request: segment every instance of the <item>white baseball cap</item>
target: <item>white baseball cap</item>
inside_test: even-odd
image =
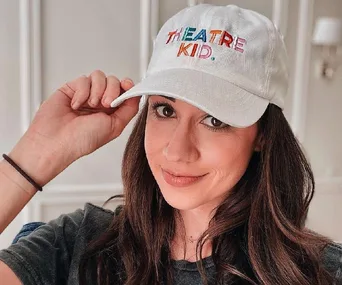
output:
[[[288,58],[283,38],[273,23],[266,17],[256,12],[238,7],[234,5],[222,6],[216,6],[208,4],[200,4],[182,10],[168,20],[163,26],[156,37],[152,55],[145,78],[131,89],[120,96],[111,103],[111,107],[116,107],[128,98],[145,95],[161,95],[179,99],[193,105],[226,124],[236,127],[246,127],[256,123],[265,111],[269,103],[275,104],[283,110],[285,97],[288,87]]]

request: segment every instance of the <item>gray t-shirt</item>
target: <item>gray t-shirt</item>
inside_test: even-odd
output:
[[[46,285],[54,284],[63,285],[78,285],[78,280],[77,276],[80,257],[85,248],[87,243],[94,238],[98,237],[109,225],[114,215],[112,211],[101,208],[87,202],[83,210],[79,209],[70,214],[62,215],[58,218],[38,228],[28,236],[20,238],[18,242],[12,245],[7,249],[0,251],[0,259],[8,265],[25,285],[31,284]],[[172,261],[174,272],[174,284],[179,285],[193,285],[202,284],[200,275],[197,269],[196,263],[185,261]],[[328,247],[324,260],[324,265],[338,280],[336,284],[342,284],[342,247],[336,243]],[[211,257],[203,259],[205,268],[210,280],[215,277],[215,266]]]

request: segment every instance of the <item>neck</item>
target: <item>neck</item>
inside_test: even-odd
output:
[[[199,238],[207,229],[209,224],[209,216],[203,213],[202,211],[195,209],[196,210],[184,211],[179,211],[179,219],[177,219],[177,226],[178,234],[182,236],[192,237],[195,239]]]
[[[202,235],[208,228],[209,222],[212,217],[209,210],[207,210],[203,207],[190,210],[180,210],[176,219],[176,232],[175,237],[172,243],[172,257],[177,260],[184,259],[190,261],[197,261],[200,257],[196,258],[196,249],[197,243],[199,239]],[[202,251],[202,256],[203,258],[207,257],[211,255],[212,249],[211,242],[207,241],[204,245]]]

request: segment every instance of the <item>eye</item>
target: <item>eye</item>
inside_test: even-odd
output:
[[[215,118],[211,116],[207,116],[202,122],[203,123],[209,127],[213,128],[217,128],[218,129],[227,127],[228,125]]]
[[[173,117],[174,113],[174,111],[172,107],[168,104],[158,104],[154,106],[153,107],[158,116],[167,118],[169,117]]]

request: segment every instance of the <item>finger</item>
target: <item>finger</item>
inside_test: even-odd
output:
[[[77,78],[72,81],[70,81],[66,83],[61,87],[57,90],[59,91],[66,95],[71,100],[72,100],[78,87],[80,78],[86,78],[86,76],[84,75],[82,76]]]
[[[125,100],[111,116],[113,121],[112,125],[114,137],[116,137],[121,134],[121,133],[126,126],[130,121],[137,113],[139,109],[139,107],[140,95],[139,97],[135,97]]]
[[[74,110],[78,109],[84,102],[88,99],[90,90],[90,81],[88,77],[86,76],[82,76],[77,79],[69,83],[67,83],[67,86],[72,90],[74,90],[74,93],[72,97],[71,105]]]
[[[103,106],[109,108],[112,101],[120,95],[120,82],[118,78],[114,76],[108,76],[107,78],[107,82],[106,89],[103,95],[102,101],[101,102]]]
[[[71,103],[69,101],[68,105],[69,104],[75,109],[77,109],[82,103],[82,98],[89,96],[89,92],[90,86],[89,80],[87,76],[84,75],[72,81],[68,82],[58,89],[58,91],[62,93],[55,92],[56,96],[57,99],[58,95],[59,94],[63,94],[70,99]]]
[[[123,91],[127,91],[133,87],[134,85],[134,84],[133,80],[129,78],[124,78],[126,79],[121,80],[121,86],[123,90]]]
[[[96,70],[90,74],[90,82],[91,88],[90,95],[88,101],[89,106],[96,107],[100,101],[103,95],[106,88],[106,80],[107,82],[106,76],[102,71],[98,70]]]

